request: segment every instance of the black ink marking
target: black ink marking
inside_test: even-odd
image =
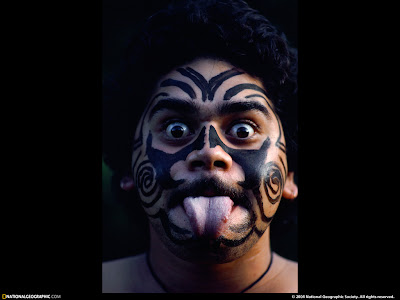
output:
[[[204,146],[205,132],[205,128],[204,126],[199,135],[195,141],[174,154],[169,154],[163,151],[156,149],[152,148],[152,135],[150,131],[147,141],[147,154],[149,159],[155,168],[156,170],[156,179],[159,184],[165,189],[171,189],[176,187],[184,182],[183,179],[177,181],[173,180],[170,174],[170,170],[173,165],[179,161],[184,161],[188,155],[193,151],[202,149]]]
[[[182,68],[178,68],[177,71],[182,74],[182,75],[191,79],[200,89],[202,93],[202,98],[203,102],[205,102],[207,98],[208,88],[208,83],[202,75],[191,68],[187,67],[186,69]]]
[[[283,190],[284,185],[284,181],[282,173],[280,169],[276,163],[271,161],[271,162],[267,163],[266,170],[266,176],[264,181],[264,185],[266,192],[267,197],[270,203],[274,204],[280,200]]]
[[[230,100],[231,98],[239,93],[244,90],[249,89],[253,90],[258,91],[266,95],[266,91],[257,85],[255,84],[243,83],[245,84],[239,84],[231,88],[226,91],[224,96],[224,100]]]
[[[260,209],[262,222],[263,220],[265,223],[269,223],[272,221],[273,217],[274,216],[269,217],[265,215],[264,210],[262,198],[262,196],[259,188],[255,188],[254,190],[253,188],[253,193],[257,201],[259,207]]]
[[[257,203],[261,212],[263,221],[269,223],[273,218],[265,216],[263,206],[262,197],[260,193],[260,189],[261,183],[264,177],[264,185],[266,185],[266,192],[270,202],[276,203],[279,199],[279,194],[276,198],[272,196],[275,189],[268,194],[267,187],[272,184],[266,184],[267,181],[275,185],[278,185],[278,189],[282,189],[283,185],[283,176],[276,164],[272,162],[265,164],[263,163],[267,157],[267,151],[270,146],[270,140],[268,136],[259,150],[249,150],[233,149],[226,146],[219,137],[214,127],[210,126],[209,136],[210,146],[212,148],[218,145],[227,153],[231,156],[233,160],[241,166],[245,174],[245,180],[238,184],[245,189],[252,190],[257,200]]]
[[[232,77],[242,74],[244,74],[244,72],[239,71],[235,69],[233,69],[223,72],[216,76],[210,79],[209,86],[210,84],[209,98],[212,99],[213,99],[216,91],[220,86],[223,82]]]
[[[145,116],[146,116],[148,111],[155,99],[161,96],[168,96],[169,94],[162,92],[157,94],[152,98],[152,99],[149,104],[146,108],[145,112],[143,114],[142,121],[141,121],[139,137],[133,142],[133,152],[137,149],[143,145],[143,127]]]
[[[221,243],[229,247],[236,247],[244,243],[253,233],[255,229],[255,225],[246,236],[240,239],[236,240],[226,239],[225,237],[221,236],[218,238],[217,237],[217,242]]]
[[[234,76],[236,76],[244,73],[244,72],[233,69],[225,71],[211,78],[209,82],[199,73],[190,67],[184,68],[178,68],[177,71],[184,76],[190,79],[198,86],[202,93],[202,100],[204,103],[207,99],[211,101],[214,100],[214,96],[216,91],[221,85],[225,81]]]
[[[284,173],[286,177],[287,174],[287,171],[285,165],[281,156],[279,156],[280,161],[284,169]]]
[[[233,232],[240,233],[243,233],[247,231],[254,226],[257,218],[254,211],[251,211],[251,215],[250,219],[246,222],[242,224],[238,225],[232,225],[228,228]],[[249,207],[248,209],[250,209]]]
[[[283,129],[282,128],[281,123],[277,114],[275,111],[276,110],[272,107],[267,99],[261,95],[257,94],[252,94],[247,96],[244,98],[260,97],[264,99],[269,107],[272,111],[273,112],[278,123],[279,133],[277,140],[275,143],[275,146],[285,153],[286,153],[286,146],[285,144],[281,142],[282,133]],[[264,96],[267,96],[265,91],[264,90],[260,91],[266,95]]]
[[[245,180],[239,183],[244,189],[252,189],[257,201],[263,221],[270,223],[271,219],[264,215],[261,196],[259,190],[262,181],[263,169],[264,164],[260,163],[266,160],[267,150],[270,146],[270,140],[268,136],[259,150],[247,150],[233,149],[226,146],[219,137],[214,127],[210,125],[209,136],[210,147],[212,148],[218,145],[222,147],[224,151],[231,155],[232,159],[242,166],[245,173]],[[170,175],[170,169],[177,161],[185,160],[188,154],[195,150],[201,150],[205,144],[205,128],[204,126],[196,140],[191,144],[174,154],[168,154],[152,147],[152,136],[150,132],[147,142],[147,154],[150,161],[157,162],[155,176],[157,182],[165,189],[170,189],[179,186],[185,180],[174,181]],[[160,218],[161,223],[167,235],[171,241],[177,244],[184,244],[194,240],[193,238],[185,239],[179,239],[174,236],[173,232],[180,234],[187,234],[188,232],[172,223],[163,209],[160,209],[158,213],[149,217]],[[255,223],[255,215],[253,211],[253,217],[249,225],[249,231],[243,238],[236,240],[228,239],[222,236],[217,239],[214,247],[218,247],[221,243],[229,247],[235,247],[243,244],[254,232],[260,237],[264,231],[257,229]],[[236,229],[245,232],[245,227]]]
[[[225,238],[223,235],[218,238],[214,247],[216,250],[220,245],[221,243],[229,247],[236,247],[242,244],[248,240],[253,233],[254,233],[259,237],[260,237],[264,234],[265,230],[266,229],[262,230],[258,229],[256,225],[253,225],[251,229],[248,234],[244,237],[240,239],[234,240]],[[273,217],[269,218],[268,219],[269,224],[271,222]]]
[[[142,199],[141,197],[141,201],[142,205],[146,208],[150,208],[151,207],[158,202],[158,201],[161,197],[163,191],[159,187],[158,192],[154,198],[150,202],[146,202],[142,200]]]
[[[239,182],[239,185],[246,189],[253,189],[260,186],[264,168],[263,162],[265,161],[267,155],[267,151],[270,146],[270,138],[268,137],[263,143],[260,149],[254,150],[248,150],[236,149],[230,148],[224,144],[218,135],[215,128],[211,124],[209,132],[209,138],[210,148],[216,147],[218,145],[227,153],[231,156],[233,160],[237,163],[243,168],[245,175],[245,179],[243,182]]]
[[[142,196],[149,198],[153,196],[158,189],[158,192],[155,197],[149,201],[143,201],[143,197],[141,197],[142,205],[147,208],[152,206],[160,199],[162,191],[157,184],[155,178],[155,174],[153,165],[151,164],[149,160],[145,160],[139,164],[136,175],[136,185],[138,189]]]
[[[256,227],[254,227],[254,231],[258,236],[259,237],[260,237],[264,234],[265,230],[260,230]]]
[[[189,98],[195,99],[196,97],[196,95],[194,91],[190,85],[184,82],[172,79],[167,79],[162,82],[161,81],[160,87],[174,86],[178,87],[188,94],[191,97]]]
[[[265,177],[265,171],[267,166],[264,163],[267,157],[267,151],[270,146],[270,141],[269,136],[258,150],[249,150],[233,149],[226,146],[219,137],[214,127],[210,125],[209,139],[211,148],[215,147],[218,145],[227,153],[231,156],[233,160],[241,166],[245,174],[245,180],[238,184],[245,189],[252,190],[256,198],[259,209],[262,215],[262,220],[269,223],[272,219],[266,216],[264,213],[262,198],[260,192],[260,187],[264,177]]]
[[[156,214],[152,215],[148,214],[149,218],[159,218],[166,234],[169,239],[176,244],[181,245],[187,244],[187,243],[191,242],[194,238],[183,239],[179,239],[175,238],[172,232],[173,231],[174,231],[179,234],[191,234],[191,232],[185,229],[179,227],[174,224],[170,221],[166,212],[162,209],[160,209]]]
[[[136,176],[137,180],[137,185],[143,195],[147,197],[153,195],[157,187],[156,185],[154,173],[154,169],[149,160],[145,160],[139,164]]]
[[[229,247],[236,247],[242,244],[248,240],[253,233],[256,233],[258,237],[261,237],[265,231],[266,230],[260,230],[255,226],[257,225],[253,225],[253,226],[249,232],[246,236],[240,239],[234,240],[225,238],[224,236],[219,236],[221,237],[217,238],[214,248],[217,249],[221,243]]]
[[[261,104],[257,102],[250,101],[242,101],[240,102],[232,102],[234,103],[229,102],[225,103],[221,106],[219,108],[219,114],[221,115],[225,115],[235,113],[242,113],[247,111],[256,110],[261,112],[269,119],[271,118],[270,113],[269,113],[267,108]]]

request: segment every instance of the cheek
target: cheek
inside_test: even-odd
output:
[[[272,161],[266,164],[265,171],[265,176],[263,180],[264,187],[268,201],[272,204],[274,204],[279,201],[282,195],[284,184],[284,176],[279,166],[276,162]]]
[[[284,182],[286,177],[286,154],[272,144],[272,147],[265,146],[260,148],[260,150],[255,152],[249,152],[243,155],[237,155],[236,159],[240,160],[240,164],[246,172],[246,180],[240,184],[241,186],[248,190],[252,190],[257,200],[258,205],[262,214],[264,215],[263,219],[267,219],[273,216],[276,210],[283,191]],[[267,146],[270,143],[266,143]]]
[[[148,159],[144,145],[142,145],[133,151],[132,160],[132,169],[133,177],[139,196],[141,203],[145,210],[149,214],[154,214],[158,210],[161,203],[162,194],[162,190],[157,183],[156,175],[156,171],[152,163]]]
[[[263,169],[263,173],[260,190],[262,194],[264,214],[269,217],[274,215],[279,205],[286,179],[286,155],[280,151],[271,151],[268,161],[264,164]]]

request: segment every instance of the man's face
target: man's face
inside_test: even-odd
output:
[[[194,261],[225,262],[235,260],[247,252],[261,237],[269,225],[279,205],[287,174],[285,139],[279,119],[266,95],[261,81],[223,61],[208,59],[200,59],[175,69],[161,79],[157,85],[136,131],[132,161],[133,176],[144,208],[155,231],[168,249],[181,258]]]

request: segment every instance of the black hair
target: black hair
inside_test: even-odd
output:
[[[286,139],[289,170],[296,168],[296,157],[295,144],[297,125],[296,97],[297,85],[297,51],[290,47],[285,36],[262,15],[242,0],[178,0],[170,3],[168,7],[151,16],[147,21],[139,35],[132,39],[117,74],[103,81],[103,159],[115,173],[122,176],[130,173],[132,147],[136,125],[142,114],[155,84],[161,76],[169,72],[174,68],[189,62],[198,57],[210,57],[224,60],[254,76],[260,78],[282,122]]]

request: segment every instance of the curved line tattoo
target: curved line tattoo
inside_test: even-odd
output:
[[[268,136],[259,149],[252,150],[248,150],[236,149],[230,148],[224,144],[218,135],[215,128],[211,124],[209,132],[209,138],[210,148],[216,147],[218,145],[227,153],[232,157],[232,159],[242,167],[245,174],[245,179],[243,182],[239,182],[239,185],[248,190],[253,189],[260,186],[263,165],[258,162],[264,161],[267,155],[267,151],[270,146],[270,139]]]
[[[284,169],[284,175],[287,175],[287,170],[283,161],[282,157],[280,156],[279,155],[279,159]],[[284,184],[283,185],[284,187]]]
[[[221,236],[218,238],[217,239],[217,243],[221,243],[229,247],[236,247],[242,244],[254,233],[255,229],[255,225],[254,225],[248,234],[244,237],[240,239],[236,240],[231,240]],[[216,248],[220,245],[218,244],[216,245],[218,245]]]
[[[187,67],[186,69],[182,68],[178,68],[177,71],[182,75],[191,79],[200,89],[202,93],[202,101],[205,102],[207,97],[208,87],[208,83],[202,75],[191,68]]]
[[[147,155],[149,159],[155,167],[156,173],[156,179],[159,184],[165,189],[171,189],[176,187],[184,182],[183,179],[177,181],[173,180],[170,174],[171,167],[178,161],[185,160],[188,155],[193,151],[202,149],[204,147],[205,131],[205,126],[203,128],[194,142],[185,147],[177,152],[172,154],[167,153],[161,150],[156,149],[152,147],[152,135],[150,131],[147,140]]]
[[[152,195],[155,191],[157,188],[155,177],[154,167],[152,165],[149,160],[147,160],[140,163],[136,174],[137,182],[137,186],[143,195],[147,197]]]
[[[262,93],[266,95],[266,91],[257,85],[255,84],[243,83],[245,84],[239,84],[231,88],[226,91],[223,99],[225,100],[229,100],[234,96],[241,92],[242,91],[248,89],[254,90]]]
[[[195,99],[196,97],[196,95],[194,91],[190,85],[184,82],[172,79],[166,79],[160,83],[160,87],[175,86],[179,88],[189,95],[191,97],[189,98]]]
[[[279,118],[277,114],[266,98],[261,95],[257,94],[250,94],[252,95],[245,96],[245,98],[260,97],[264,99],[269,107],[272,111],[278,123],[279,134],[276,143],[275,141],[275,146],[285,153],[286,153],[286,146],[285,144],[281,142],[282,132],[283,132],[282,125]],[[267,98],[266,92],[265,90],[262,89],[258,91],[262,92]]]
[[[143,116],[141,122],[139,136],[133,143],[133,151],[134,151],[143,145],[143,130],[144,120],[147,114],[147,113],[155,99],[158,97],[162,96],[166,96],[170,95],[164,92],[162,92],[157,94],[151,99],[151,100],[149,104],[146,108],[143,114]]]
[[[257,201],[258,206],[260,211],[261,216],[261,220],[266,223],[270,223],[272,221],[273,217],[274,216],[268,217],[266,216],[264,212],[264,208],[261,194],[260,190],[260,186],[258,187],[253,189],[253,193]]]
[[[145,197],[151,197],[158,191],[155,197],[148,202],[144,201],[142,197],[140,197],[143,206],[147,208],[152,207],[161,197],[162,191],[159,187],[155,178],[155,172],[153,166],[149,160],[145,160],[139,164],[136,174],[136,185],[139,192]]]
[[[155,205],[153,204],[156,204],[161,197],[163,191],[161,190],[163,189],[158,189],[158,192],[154,199],[150,202],[148,203],[144,201],[141,198],[141,202],[142,204],[145,208],[149,208],[151,207]]]
[[[239,93],[244,90],[249,89],[254,90],[260,92],[266,96],[267,98],[267,92],[263,89],[257,85],[253,84],[249,84],[245,83],[247,84],[240,84],[233,87],[226,91],[224,98],[224,100],[230,100],[231,98]],[[282,132],[282,126],[280,121],[275,111],[266,98],[258,94],[253,94],[245,97],[246,98],[256,97],[260,97],[264,99],[269,107],[273,112],[278,123],[279,131],[279,135],[275,144],[279,149],[285,153],[286,153],[286,146],[285,144],[281,142]]]
[[[268,162],[266,168],[267,168],[266,175],[264,182],[264,185],[266,193],[268,199],[271,204],[274,204],[280,200],[283,191],[284,183],[284,178],[281,171],[279,167],[275,162],[271,161],[272,162]]]
[[[266,230],[259,230],[256,226],[254,224],[250,231],[246,236],[242,238],[237,240],[233,240],[225,238],[226,237],[220,236],[216,241],[216,243],[214,248],[217,249],[220,245],[220,243],[224,244],[225,246],[232,247],[236,247],[242,244],[247,241],[253,233],[256,233],[258,237],[261,237],[265,231]]]
[[[208,99],[209,101],[213,101],[216,90],[220,87],[222,83],[230,78],[244,73],[244,72],[240,71],[236,69],[231,69],[223,72],[213,77],[208,82],[200,73],[189,67],[184,68],[178,68],[177,71],[182,75],[190,79],[198,86],[202,93],[202,101],[204,102]]]
[[[170,221],[167,214],[164,209],[160,209],[156,214],[152,215],[148,214],[149,218],[156,218],[160,219],[162,225],[169,239],[176,244],[181,245],[185,244],[189,242],[193,241],[193,236],[192,238],[184,239],[177,239],[173,236],[172,231],[174,231],[178,233],[179,234],[191,234],[191,232],[177,226]]]
[[[244,74],[244,72],[236,70],[237,69],[232,69],[221,73],[218,75],[210,79],[209,83],[210,87],[210,89],[209,96],[211,100],[213,99],[216,91],[222,84],[223,82],[232,77],[239,75]]]

